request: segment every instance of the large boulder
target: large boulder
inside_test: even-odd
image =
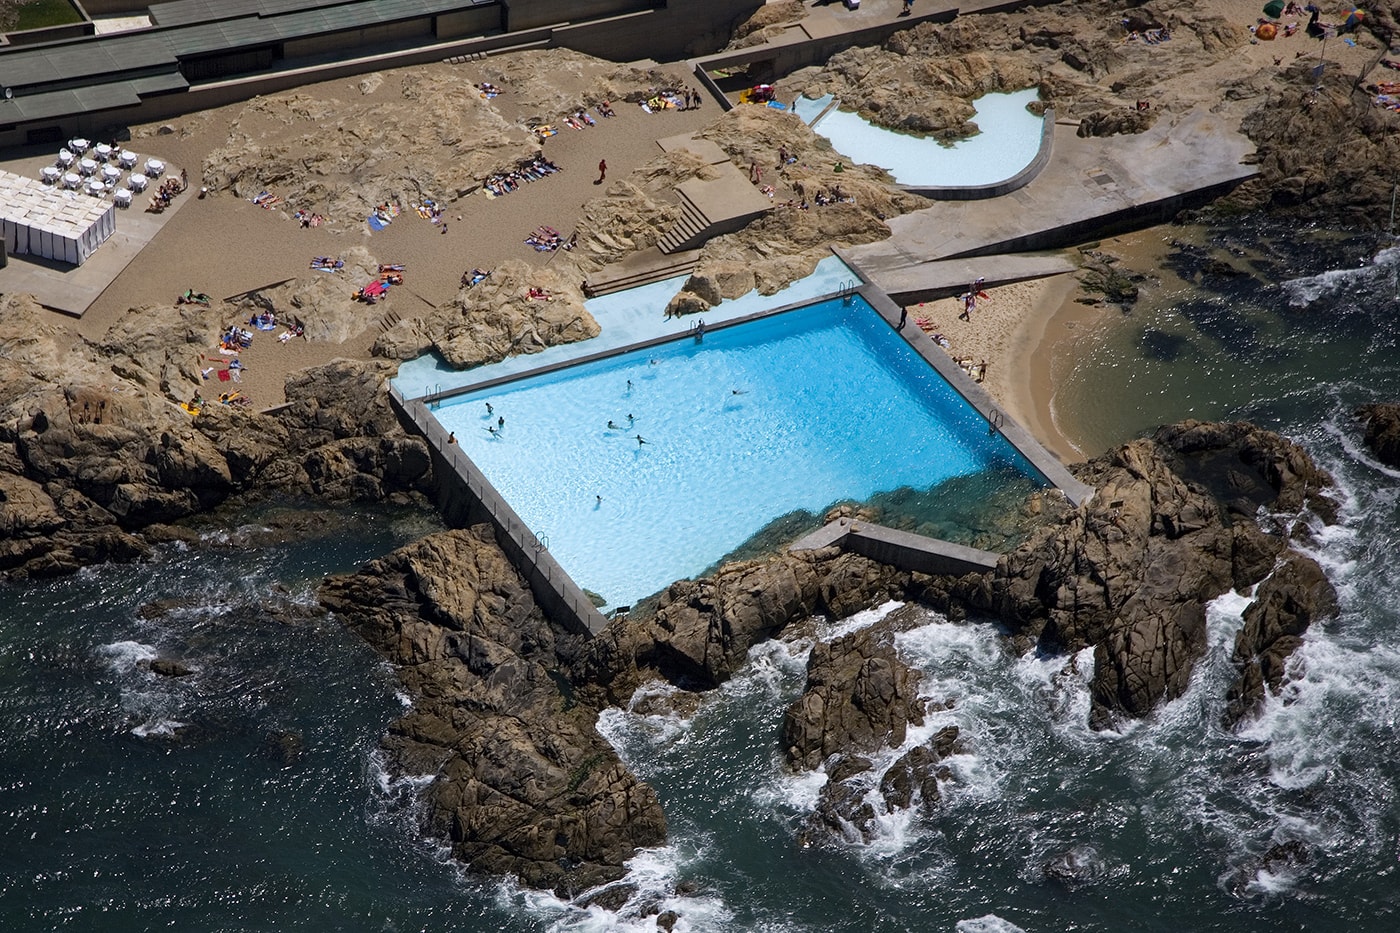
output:
[[[423,821],[428,832],[451,843],[454,855],[481,871],[513,875],[532,886],[551,888],[565,895],[622,877],[625,863],[640,847],[658,845],[665,840],[665,819],[654,791],[629,772],[595,728],[597,713],[562,690],[557,671],[579,651],[580,639],[547,621],[526,585],[497,545],[488,526],[432,535],[363,567],[358,573],[327,580],[319,599],[390,660],[414,703],[411,712],[392,726],[384,744],[398,773],[433,776],[424,793]]]

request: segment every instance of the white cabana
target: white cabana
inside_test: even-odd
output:
[[[29,254],[80,265],[116,230],[115,206],[107,200],[81,197],[47,187],[35,179],[0,171],[0,223],[8,252],[15,255]]]

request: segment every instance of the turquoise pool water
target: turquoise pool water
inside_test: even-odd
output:
[[[976,111],[974,119],[981,133],[947,146],[934,138],[914,136],[873,125],[855,113],[834,109],[817,119],[833,99],[830,94],[818,99],[798,98],[794,108],[798,116],[831,142],[835,150],[858,163],[875,164],[889,171],[899,184],[915,186],[961,186],[993,184],[1008,179],[1030,164],[1039,150],[1044,120],[1025,108],[1039,96],[1035,88],[1015,92],[987,94],[972,102]]]
[[[631,604],[677,580],[699,574],[773,520],[799,509],[818,512],[843,499],[863,500],[904,486],[924,491],[950,478],[1001,468],[1040,478],[1002,437],[989,435],[983,419],[858,296],[848,303],[835,299],[710,333],[700,345],[689,339],[463,395],[434,410],[437,418],[577,582],[615,605]]]
[[[727,300],[700,315],[670,320],[663,311],[689,278],[688,274],[586,300],[585,306],[601,327],[599,335],[591,339],[549,347],[537,354],[524,354],[467,370],[454,370],[434,353],[402,363],[393,383],[408,399],[529,372],[548,365],[657,338],[686,333],[700,316],[710,325],[788,305],[802,304],[860,282],[857,274],[834,255],[819,261],[813,273],[768,296],[753,290],[737,299]]]

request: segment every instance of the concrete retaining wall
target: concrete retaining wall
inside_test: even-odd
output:
[[[390,398],[406,429],[425,438],[430,449],[436,482],[435,502],[446,524],[457,528],[488,521],[494,527],[496,541],[530,587],[537,602],[551,619],[579,634],[594,635],[606,628],[607,621],[549,552],[547,542],[538,539],[469,458],[453,443],[421,400],[407,401],[391,386]]]
[[[939,539],[935,539],[877,525],[843,518],[828,524],[791,545],[789,551],[812,550],[834,546],[904,570],[935,575],[960,576],[970,573],[985,573],[997,567],[1000,555]]]

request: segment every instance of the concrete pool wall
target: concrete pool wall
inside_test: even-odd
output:
[[[492,524],[498,542],[530,586],[541,608],[579,634],[598,634],[608,620],[550,552],[548,539],[530,528],[472,460],[456,445],[431,411],[445,399],[475,391],[486,385],[506,383],[680,340],[695,339],[694,332],[663,335],[523,372],[503,374],[500,378],[407,400],[397,387],[390,387],[390,397],[406,428],[426,439],[433,459],[437,507],[450,525],[461,526],[486,521]],[[1025,431],[1005,416],[988,394],[920,329],[908,325],[898,334],[988,425],[988,434],[999,433],[1049,485],[1059,489],[1074,506],[1092,497],[1093,489],[1075,479],[1068,470]],[[986,568],[993,555],[904,532],[887,542],[877,526],[867,527],[865,536],[846,530],[830,542],[910,570],[928,572],[931,567],[957,565],[965,572]],[[858,294],[896,331],[901,308],[875,286],[863,282],[817,300],[828,300]],[[810,305],[813,299],[804,300],[736,317],[705,328],[715,332]]]

